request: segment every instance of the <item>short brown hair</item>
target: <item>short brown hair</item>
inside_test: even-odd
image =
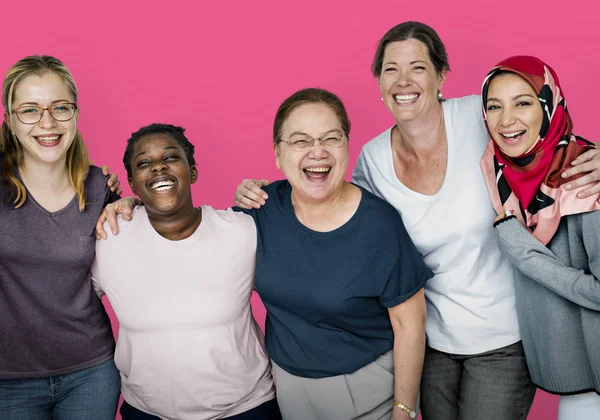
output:
[[[281,134],[284,124],[293,110],[300,106],[305,104],[320,103],[327,105],[332,109],[338,118],[344,134],[348,137],[351,126],[346,110],[342,102],[337,95],[323,89],[315,88],[308,88],[296,92],[286,99],[283,102],[278,109],[275,117],[273,129],[273,141],[275,145],[281,141]]]
[[[447,53],[444,45],[439,36],[433,28],[420,22],[408,21],[400,24],[394,27],[387,32],[379,42],[372,63],[371,70],[374,77],[379,78],[381,74],[385,50],[388,44],[399,41],[405,41],[411,39],[415,39],[421,42],[427,47],[430,59],[433,64],[436,71],[439,75],[443,70],[450,71]]]

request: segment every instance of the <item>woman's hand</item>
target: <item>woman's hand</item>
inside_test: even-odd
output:
[[[237,187],[234,198],[234,202],[236,206],[246,209],[259,208],[266,203],[265,199],[268,199],[268,194],[260,188],[271,184],[267,179],[258,180],[244,179],[241,184]]]
[[[96,239],[106,239],[107,235],[104,229],[104,223],[108,220],[111,230],[114,235],[118,234],[117,214],[122,214],[124,220],[131,220],[133,210],[136,205],[141,205],[140,201],[134,197],[126,197],[106,206],[101,213],[96,225]]]
[[[587,188],[577,193],[577,198],[585,198],[600,192],[600,149],[596,148],[588,151],[580,155],[571,163],[573,167],[563,172],[561,176],[564,178],[568,178],[581,173],[585,173],[587,174],[567,184],[565,188],[571,190],[588,184],[592,184]],[[600,202],[600,195],[597,200]]]
[[[107,184],[111,191],[115,193],[120,196],[123,192],[123,188],[120,188],[120,183],[116,174],[111,174],[108,166],[104,165],[101,169],[104,176],[109,176],[107,183]]]
[[[494,222],[495,223],[508,217],[514,215],[514,211],[512,210],[504,210],[495,217]]]

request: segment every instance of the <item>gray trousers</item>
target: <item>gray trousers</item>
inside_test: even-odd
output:
[[[316,379],[299,377],[291,374],[279,367],[276,363],[272,361],[272,371],[276,388],[278,402],[284,420],[389,420],[392,414],[394,391],[393,351],[389,351],[371,363],[350,374]]]
[[[445,353],[427,347],[421,383],[421,413],[423,420],[525,420],[535,396],[535,388],[530,378],[521,341],[506,347],[476,355],[457,355]]]

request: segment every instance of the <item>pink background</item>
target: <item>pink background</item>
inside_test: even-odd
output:
[[[436,28],[448,50],[451,69],[443,94],[448,97],[478,93],[483,76],[499,60],[514,54],[534,54],[551,64],[560,76],[578,134],[598,141],[593,125],[598,114],[592,97],[599,95],[596,82],[600,68],[600,18],[594,1],[571,0],[555,7],[550,0],[503,0],[407,1],[401,0],[357,1],[304,0],[300,1],[172,1],[164,2],[113,0],[94,2],[66,0],[60,1],[2,1],[2,30],[4,37],[0,66],[2,74],[17,60],[29,54],[50,54],[61,58],[73,72],[80,91],[81,120],[79,125],[95,163],[109,165],[126,184],[126,175],[121,161],[127,137],[141,126],[154,122],[167,122],[184,126],[191,141],[195,143],[200,179],[194,187],[195,202],[220,208],[230,206],[236,185],[244,178],[282,178],[275,166],[271,144],[272,119],[280,102],[293,91],[314,85],[336,92],[346,104],[352,123],[350,148],[352,168],[362,145],[394,123],[382,103],[376,82],[368,71],[377,41],[391,26],[406,20],[420,20]],[[548,419],[556,417],[557,398],[539,391],[529,419]],[[264,323],[264,309],[255,296],[254,305],[257,318]]]

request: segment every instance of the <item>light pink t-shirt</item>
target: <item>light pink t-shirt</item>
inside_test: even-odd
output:
[[[170,241],[159,235],[151,225],[144,207],[135,209],[132,221],[119,220],[119,235],[113,236],[107,227],[108,239],[97,241],[95,262],[92,267],[92,279],[99,295],[106,294],[120,322],[120,329],[114,361],[121,373],[122,393],[127,402],[138,409],[165,419],[216,419],[240,414],[274,398],[275,394],[269,361],[264,345],[264,337],[252,315],[250,301],[254,285],[254,270],[257,241],[255,224],[250,216],[230,210],[218,211],[203,205],[202,223],[193,235],[181,241]]]

